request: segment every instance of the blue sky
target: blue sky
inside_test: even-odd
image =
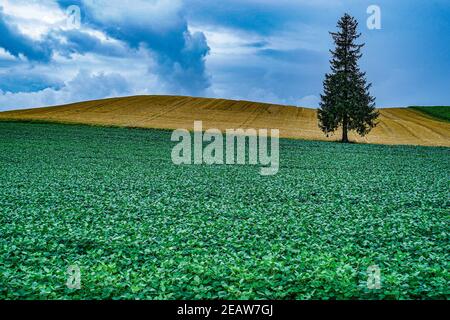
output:
[[[329,70],[328,59],[332,43],[328,32],[335,30],[336,21],[347,11],[360,21],[361,41],[366,43],[360,63],[373,87],[372,91],[379,107],[418,105],[450,105],[450,2],[446,0],[377,0],[373,1],[315,0],[220,0],[136,0],[132,1],[96,0],[0,0],[0,110],[51,105],[115,96],[142,94],[175,94],[251,100],[311,107],[317,107],[324,75]],[[369,30],[366,25],[368,5],[377,4],[381,10],[381,30]],[[71,4],[79,7],[81,15],[80,25],[72,22],[73,14],[66,11]]]

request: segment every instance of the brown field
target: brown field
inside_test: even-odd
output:
[[[331,141],[340,139],[340,132],[327,139],[317,126],[316,110],[306,108],[242,101],[174,96],[135,96],[128,97],[107,99],[77,103],[61,106],[22,110],[9,111],[0,113],[0,120],[36,120],[67,123],[75,123],[132,127],[173,129],[180,128],[193,129],[193,120],[203,120],[203,129],[212,128],[218,128],[222,130],[229,128],[279,128],[281,137]],[[370,134],[363,138],[350,134],[350,140],[358,142],[388,144],[403,144],[441,146],[450,146],[450,123],[432,119],[417,111],[404,108],[380,109],[379,124]]]

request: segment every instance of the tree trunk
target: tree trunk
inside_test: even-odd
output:
[[[347,143],[349,142],[348,137],[348,120],[347,115],[344,115],[343,120],[343,124],[342,131],[343,129],[342,136],[342,141],[343,143]]]

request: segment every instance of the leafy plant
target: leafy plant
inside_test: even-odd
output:
[[[0,299],[367,299],[415,299],[448,298],[449,278],[449,148],[343,144],[281,139],[279,174],[269,177],[262,177],[257,166],[239,166],[173,165],[170,156],[171,151],[170,132],[163,131],[46,124],[0,123]],[[381,274],[381,289],[367,289],[367,267],[378,264]],[[81,273],[81,290],[69,289],[66,285],[69,265],[78,265]],[[352,172],[341,169],[352,166]]]

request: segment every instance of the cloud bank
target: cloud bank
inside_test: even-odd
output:
[[[0,0],[0,110],[51,105],[115,96],[141,94],[175,94],[239,99],[317,107],[324,75],[329,69],[329,49],[333,46],[328,32],[334,30],[336,22],[345,11],[359,19],[365,45],[361,66],[366,72],[379,106],[436,105],[449,104],[450,43],[446,40],[450,31],[450,8],[446,0],[436,0],[431,2],[401,0],[397,1],[378,0],[382,15],[382,30],[368,30],[365,25],[369,1],[247,0],[204,1],[200,0],[41,0]],[[79,26],[68,23],[73,16],[67,13],[67,7],[77,5],[81,13]]]
[[[58,104],[119,95],[144,94],[170,94],[203,95],[210,86],[210,78],[205,67],[205,59],[210,50],[204,34],[200,31],[192,32],[183,13],[184,7],[180,1],[157,0],[151,1],[42,1],[39,8],[47,14],[40,16],[29,16],[26,12],[32,9],[30,1],[6,1],[0,8],[1,55],[0,86],[0,109],[6,109]],[[81,10],[81,23],[79,28],[68,27],[66,10],[70,5],[77,5]],[[43,76],[58,74],[58,77]],[[32,29],[33,24],[39,32]]]

